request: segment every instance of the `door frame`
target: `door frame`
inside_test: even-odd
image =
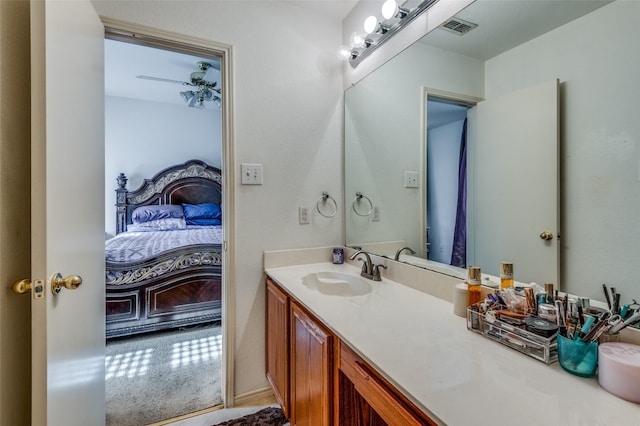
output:
[[[222,151],[223,206],[224,211],[223,232],[224,237],[223,246],[222,303],[222,372],[221,380],[223,384],[221,391],[224,407],[234,407],[234,393],[235,369],[234,364],[235,332],[235,288],[231,283],[235,283],[235,261],[234,190],[235,186],[233,170],[234,158],[233,85],[233,46],[205,39],[193,37],[105,17],[101,17],[105,30],[105,35],[116,40],[172,49],[189,53],[199,52],[220,57],[221,88],[223,93],[221,109]]]
[[[420,205],[421,211],[419,221],[421,241],[420,248],[425,255],[427,239],[427,214],[426,210],[427,196],[427,187],[426,183],[427,171],[427,163],[426,159],[427,153],[427,115],[428,117],[427,102],[429,99],[458,104],[473,107],[478,103],[484,101],[484,98],[476,97],[423,86],[421,89],[421,128],[420,161],[420,171],[419,182],[421,182],[420,201]],[[468,162],[467,167],[468,172],[470,166]]]

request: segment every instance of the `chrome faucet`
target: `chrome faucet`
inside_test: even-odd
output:
[[[362,254],[366,257],[364,259],[361,257],[357,259],[363,262],[361,272],[362,277],[376,281],[381,281],[380,268],[381,267],[385,269],[387,268],[385,265],[379,264],[374,265],[371,260],[370,254],[362,250],[360,250],[351,255],[349,260],[354,260],[358,255]]]
[[[409,254],[416,254],[416,252],[414,250],[407,246],[400,248],[396,253],[394,259],[396,261],[398,261],[401,253],[402,251],[407,250],[411,253]]]
[[[364,259],[361,257],[357,259],[363,262],[361,272],[361,276],[369,279],[373,279],[373,268],[371,258],[369,254],[364,251],[360,250],[356,252],[351,256],[350,255],[350,260],[354,260],[358,255],[362,254],[366,257]]]

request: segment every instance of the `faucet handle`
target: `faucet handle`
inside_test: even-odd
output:
[[[368,273],[368,267],[366,259],[362,257],[360,257],[356,259],[362,262],[362,266],[361,271],[363,274],[366,273]]]
[[[372,276],[373,281],[381,281],[381,277],[380,268],[387,269],[387,266],[386,266],[382,264],[375,264],[377,265],[373,265],[373,269],[372,273],[373,277]]]

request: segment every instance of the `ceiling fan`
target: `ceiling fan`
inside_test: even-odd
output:
[[[217,82],[210,82],[205,79],[207,72],[210,68],[215,68],[211,63],[203,61],[199,61],[195,63],[201,71],[191,72],[189,81],[182,81],[143,75],[136,76],[137,78],[142,79],[180,84],[193,87],[195,89],[180,92],[180,96],[187,102],[188,106],[200,109],[204,108],[204,101],[213,101],[215,105],[219,108],[221,107],[221,89],[217,87]]]

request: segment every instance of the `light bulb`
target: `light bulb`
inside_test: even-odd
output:
[[[390,19],[394,17],[397,13],[399,8],[397,3],[396,0],[387,0],[383,3],[381,12],[384,19]]]
[[[364,29],[367,34],[370,34],[377,30],[378,24],[378,18],[372,15],[367,18],[366,19],[364,23]]]
[[[350,42],[352,47],[362,47],[364,44],[364,37],[355,31],[351,36],[350,38]]]
[[[341,46],[339,52],[339,57],[342,59],[348,59],[351,55],[351,49],[346,46]]]

